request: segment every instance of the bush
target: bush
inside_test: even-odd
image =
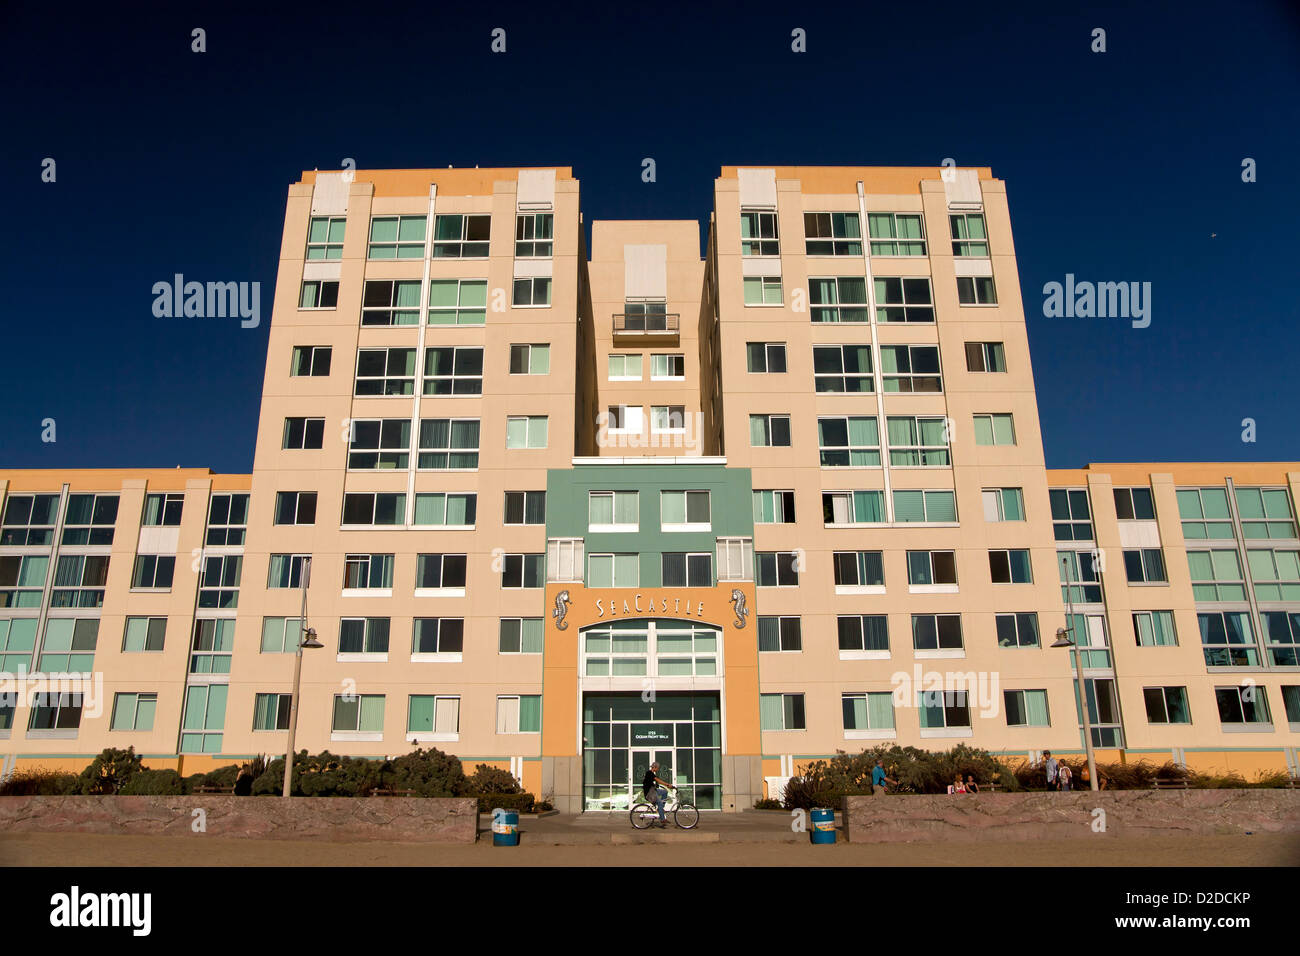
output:
[[[948,751],[934,752],[894,745],[871,748],[856,754],[838,753],[828,760],[815,761],[806,768],[800,777],[793,778],[787,786],[783,804],[785,809],[807,809],[838,806],[842,796],[872,794],[872,775],[877,759],[882,762],[888,775],[898,782],[898,790],[914,793],[944,793],[957,775],[974,777],[977,783],[985,785],[995,781],[1005,790],[1020,789],[1015,776],[1007,767],[986,751],[960,745]]]
[[[782,802],[778,800],[767,798],[762,798],[754,802],[754,809],[765,810],[779,810],[784,809]]]
[[[489,813],[498,808],[516,811],[522,813],[531,813],[537,810],[536,799],[533,794],[525,792],[517,793],[486,793],[477,795],[478,813]]]
[[[117,793],[130,782],[132,778],[143,770],[142,759],[131,747],[126,750],[107,748],[79,775],[79,792],[86,795],[109,795]]]
[[[516,794],[521,793],[522,789],[512,774],[507,771],[484,764],[478,764],[475,768],[475,772],[468,780],[470,791],[475,794]]]
[[[54,796],[75,794],[79,792],[80,779],[78,775],[49,769],[33,769],[35,770],[16,771],[0,784],[0,796]]]
[[[426,750],[416,748],[413,752],[385,762],[382,766],[383,788],[396,790],[405,789],[414,790],[417,795],[425,797],[454,797],[472,795],[470,783],[458,758],[433,748]]]
[[[144,769],[134,775],[128,783],[118,792],[122,795],[179,795],[186,792],[185,782],[174,769]]]

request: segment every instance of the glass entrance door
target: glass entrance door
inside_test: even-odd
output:
[[[672,771],[674,750],[654,749],[633,749],[630,764],[631,775],[629,780],[630,796],[630,803],[634,804],[643,800],[641,784],[651,763],[658,762],[660,766],[657,775],[662,780],[676,785]]]

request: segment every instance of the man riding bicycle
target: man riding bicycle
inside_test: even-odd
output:
[[[656,807],[659,815],[658,826],[667,828],[664,807],[667,801],[667,788],[671,788],[671,785],[657,776],[659,766],[658,762],[652,762],[643,778],[642,787],[647,801]]]

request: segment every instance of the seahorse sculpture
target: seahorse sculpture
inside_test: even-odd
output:
[[[746,623],[747,610],[744,593],[739,589],[733,589],[730,602],[734,605],[736,617],[735,626],[739,629],[743,629]]]
[[[556,620],[556,624],[557,630],[563,630],[567,629],[568,625],[565,619],[570,601],[569,591],[566,589],[557,594],[555,601],[555,605],[552,611],[552,615]]]

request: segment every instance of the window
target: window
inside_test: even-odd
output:
[[[508,554],[503,557],[502,588],[543,588],[545,583],[545,554]],[[630,586],[636,586],[635,582]]]
[[[1189,540],[1212,539],[1233,539],[1235,535],[1226,490],[1220,487],[1208,488],[1178,489],[1176,493],[1184,537]]]
[[[346,493],[344,499],[342,523],[346,525],[399,525],[405,522],[405,503],[406,495],[402,493]]]
[[[486,258],[489,253],[489,245],[491,218],[489,214],[469,215],[435,215],[433,258]]]
[[[636,491],[589,492],[589,531],[636,531],[639,525],[639,497]]]
[[[1093,534],[1087,490],[1081,489],[1049,489],[1049,496],[1052,513],[1055,540],[1060,541],[1080,540],[1085,541],[1093,540]]]
[[[198,606],[202,608],[236,608],[238,603],[238,592],[242,569],[242,555],[208,555],[203,562],[199,583]]]
[[[1012,414],[974,414],[974,423],[976,444],[984,446],[1007,445],[1015,445],[1016,441]]]
[[[779,256],[779,239],[777,227],[777,216],[775,212],[741,211],[741,220],[742,256]]]
[[[497,734],[518,733],[541,733],[541,698],[538,694],[527,696],[498,696]]]
[[[31,658],[34,651],[37,629],[37,618],[8,619],[0,618],[0,671],[15,675],[19,670],[31,671]]]
[[[1253,488],[1237,487],[1235,493],[1244,537],[1248,539],[1269,538],[1295,538],[1297,535],[1288,493],[1285,488]]]
[[[416,588],[421,590],[462,589],[466,587],[467,573],[467,554],[420,554],[417,558]]]
[[[746,346],[747,360],[747,370],[751,373],[783,373],[787,371],[786,354],[786,347],[784,343],[748,342]]]
[[[813,347],[814,386],[818,393],[870,393],[874,391],[874,383],[870,345],[841,345],[819,346]]]
[[[758,616],[758,651],[763,652],[801,652],[801,619],[797,616]]]
[[[410,695],[407,728],[408,734],[427,733],[454,738],[459,732],[459,706],[460,702],[459,697],[426,695]]]
[[[382,735],[383,730],[385,695],[351,695],[335,695],[331,728],[333,732],[352,733],[362,733]]]
[[[887,419],[890,464],[896,466],[910,466],[933,467],[950,465],[947,420],[941,417],[891,417]]]
[[[297,617],[264,617],[260,650],[261,653],[294,653],[303,636],[302,619]]]
[[[387,654],[389,647],[389,618],[383,617],[374,618],[343,618],[340,622],[338,654]]]
[[[51,618],[47,622],[38,663],[37,670],[46,673],[88,673],[92,671],[100,621],[96,618]]]
[[[319,418],[286,417],[284,421],[282,441],[282,449],[293,450],[321,449],[323,445],[323,438],[325,419]]]
[[[641,434],[644,428],[643,407],[619,405],[607,407],[607,425],[609,433],[628,433]]]
[[[670,319],[666,311],[666,301],[655,301],[639,300],[637,301],[625,301],[622,319],[623,324],[619,327],[617,315],[615,331],[621,332],[625,331],[630,332],[663,331],[676,332],[678,315],[674,314]]]
[[[968,729],[971,725],[967,693],[963,691],[919,691],[918,696],[918,705],[921,709],[920,718],[920,726],[923,731],[927,729]]]
[[[507,449],[541,449],[547,447],[547,438],[548,418],[544,416],[508,416],[507,421]]]
[[[988,257],[990,253],[984,215],[979,213],[958,213],[949,215],[952,240],[952,253],[954,257]]]
[[[515,258],[551,258],[553,250],[553,213],[529,213],[516,215]]]
[[[795,522],[794,492],[790,490],[754,490],[753,495],[753,519],[755,524],[782,524]]]
[[[852,212],[827,212],[821,213],[805,212],[804,216],[805,250],[807,256],[861,256],[863,251],[859,215]]]
[[[101,607],[104,602],[104,588],[106,583],[109,560],[109,555],[61,555],[57,562],[50,607]]]
[[[361,326],[415,326],[419,324],[419,310],[421,287],[421,281],[383,280],[366,280],[364,290],[361,318]]]
[[[290,375],[294,377],[311,376],[315,377],[328,376],[330,371],[332,347],[326,346],[294,346],[292,354]]]
[[[935,321],[930,278],[879,277],[874,279],[876,306],[876,322],[881,323],[931,323]]]
[[[894,508],[894,517],[896,522],[939,522],[948,523],[956,521],[954,492],[946,490],[923,491],[919,490],[897,490],[893,492]]]
[[[42,555],[0,555],[0,607],[13,608],[40,608],[49,565],[49,557]]]
[[[1062,600],[1078,604],[1102,603],[1102,591],[1099,575],[1099,552],[1058,552],[1057,558],[1060,571],[1059,577],[1062,584]]]
[[[842,694],[842,706],[844,729],[846,733],[866,731],[891,731],[895,728],[894,719],[892,694],[888,692],[867,692]]]
[[[651,432],[682,432],[685,428],[685,405],[669,405],[667,406],[651,406]]]
[[[1260,621],[1271,662],[1275,667],[1293,667],[1300,666],[1300,612],[1290,611],[1260,611]]]
[[[509,525],[545,525],[545,511],[546,491],[506,491],[505,497],[504,524]]]
[[[501,618],[500,622],[499,639],[499,653],[506,654],[540,654],[543,650],[543,618]]]
[[[311,217],[309,224],[306,253],[306,260],[320,260],[341,259],[346,223],[345,217]]]
[[[757,552],[756,556],[757,568],[757,587],[798,587],[798,555],[794,552]]]
[[[1032,583],[1032,574],[1029,550],[989,550],[989,561],[992,583]]]
[[[304,280],[301,285],[299,309],[335,309],[337,305],[339,286],[338,280]]]
[[[429,302],[427,320],[430,326],[480,326],[485,324],[487,297],[487,281],[476,279],[430,279]]]
[[[146,526],[180,526],[184,501],[184,494],[176,494],[148,494],[145,499],[142,524]]]
[[[1191,724],[1190,711],[1185,687],[1146,687],[1143,692],[1148,722],[1152,724]]]
[[[394,554],[348,554],[345,558],[343,589],[392,589]]]
[[[744,276],[743,281],[743,300],[745,306],[778,305],[783,304],[783,295],[782,278],[778,276]]]
[[[292,695],[286,694],[258,693],[255,697],[253,731],[281,731],[289,729],[292,701]]]
[[[427,217],[422,215],[373,217],[371,221],[368,255],[372,259],[402,259],[423,258],[424,254]]]
[[[359,349],[357,353],[357,365],[354,394],[358,396],[410,396],[414,394],[416,348],[380,348],[376,349]]]
[[[618,554],[592,554],[588,556],[588,569],[587,588],[634,587],[640,586],[639,573],[640,555],[636,553],[620,553]]]
[[[886,615],[842,615],[837,618],[838,647],[840,651],[877,652],[889,652],[889,644],[887,620]]]
[[[804,699],[804,694],[760,694],[760,718],[761,730],[806,730]]]
[[[662,556],[662,587],[712,587],[714,583],[712,569],[713,554],[708,552],[702,553],[664,552]]]
[[[210,545],[236,546],[245,544],[246,527],[248,515],[249,493],[244,493],[217,494],[211,495],[205,544]]]
[[[426,349],[425,355],[423,395],[477,395],[482,393],[483,373],[483,347],[434,347]]]
[[[709,491],[662,491],[661,496],[661,531],[706,531],[711,529],[711,518],[710,495]]]
[[[272,589],[299,589],[302,585],[302,581],[304,566],[310,562],[310,555],[302,554],[270,554],[269,559],[267,588]]]
[[[834,582],[837,587],[847,587],[884,586],[882,551],[857,551],[833,552]]]
[[[235,626],[235,618],[222,618],[220,619],[200,619],[195,621],[190,661],[190,674],[230,674]]]
[[[955,553],[951,551],[907,551],[907,559],[910,585],[956,585]]]
[[[983,489],[982,498],[986,522],[1025,521],[1025,515],[1022,488],[999,488],[995,489]]]
[[[822,492],[823,524],[828,525],[874,524],[885,522],[883,491],[867,490],[849,491]]]
[[[718,582],[735,581],[749,581],[754,579],[753,568],[754,556],[752,538],[717,537]]]
[[[513,375],[544,375],[549,374],[550,366],[549,344],[511,344],[509,373]]]
[[[959,300],[959,305],[997,305],[997,300],[993,277],[972,276],[958,276],[956,280]]]
[[[579,582],[583,579],[584,563],[584,556],[583,538],[549,538],[547,545],[547,557],[546,561],[548,581]]]
[[[548,277],[516,277],[513,282],[513,291],[512,306],[517,307],[536,307],[549,306],[551,302],[551,291],[552,279]]]
[[[608,354],[608,380],[613,381],[641,381],[643,376],[642,367],[642,356],[638,354]]]
[[[9,494],[6,498],[2,529],[0,533],[0,545],[49,545],[53,543],[53,534],[60,498],[60,494],[47,494],[25,495]]]
[[[1136,611],[1132,616],[1137,646],[1176,646],[1177,642],[1172,611]]]
[[[991,373],[1006,372],[1004,345],[1000,342],[966,342],[965,347],[967,369],[971,372],[986,372]]]
[[[118,495],[69,494],[61,541],[63,545],[112,545],[119,500]]]
[[[317,492],[280,491],[276,496],[276,509],[274,525],[313,525],[315,520],[317,499]]]
[[[749,415],[751,447],[791,447],[790,416],[773,414],[771,415]]]
[[[355,419],[350,422],[350,438],[348,460],[348,468],[355,470],[380,470],[407,469],[409,465],[410,433],[411,422],[407,419],[359,420]]]
[[[1046,690],[1005,690],[1004,701],[1007,723],[1009,727],[1023,726],[1044,727],[1050,726]]]
[[[682,380],[685,376],[685,358],[683,354],[651,354],[651,380]]]
[[[111,731],[152,731],[154,718],[157,703],[157,693],[115,693],[111,722]]]
[[[169,590],[172,585],[175,561],[175,555],[136,555],[132,578],[132,589],[156,589]]]
[[[881,356],[883,379],[882,387],[885,392],[942,392],[942,387],[937,346],[886,345],[881,347]]]
[[[82,710],[82,695],[73,693],[38,693],[33,696],[30,709],[28,730],[75,730],[79,728]]]
[[[1267,695],[1265,687],[1252,687],[1248,690],[1238,686],[1231,687],[1216,687],[1215,691],[1220,719],[1223,724],[1271,724],[1271,716],[1267,701]]]
[[[867,213],[870,239],[870,253],[874,256],[923,256],[927,254],[921,214]]]
[[[819,460],[821,467],[872,467],[881,465],[878,420],[874,417],[827,417],[818,419]]]
[[[167,617],[127,617],[125,626],[122,649],[123,653],[154,652],[163,651],[167,622]]]
[[[1113,489],[1114,498],[1117,516],[1118,520],[1155,520],[1155,513],[1153,500],[1150,488],[1117,488]]]
[[[418,468],[426,470],[476,470],[479,462],[479,443],[480,423],[478,419],[455,419],[437,418],[420,420]]]
[[[998,647],[1038,647],[1040,641],[1038,620],[1036,612],[1014,612],[994,615]]]
[[[812,323],[864,323],[868,321],[868,303],[865,277],[837,277],[809,278],[809,303]]]
[[[1139,583],[1168,583],[1162,553],[1159,548],[1126,550],[1123,552],[1127,579],[1130,584]]]
[[[413,524],[417,526],[430,526],[456,528],[472,528],[476,522],[476,493],[437,493],[416,493]]]
[[[1201,636],[1203,652],[1207,666],[1225,667],[1238,666],[1256,667],[1260,663],[1249,611],[1198,612],[1198,625]]]

